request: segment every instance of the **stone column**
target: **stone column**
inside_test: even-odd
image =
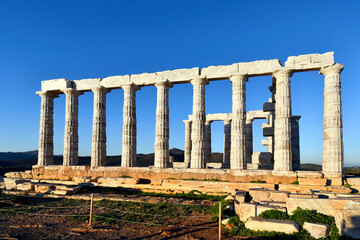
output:
[[[274,151],[274,171],[291,171],[292,169],[291,135],[291,118],[292,114],[291,105],[291,93],[290,78],[292,75],[292,71],[285,69],[274,71],[273,76],[276,80],[275,108],[274,138],[275,142]]]
[[[253,119],[248,119],[250,120],[246,120],[246,162],[248,163],[252,163],[253,145],[253,127],[252,125]]]
[[[78,165],[78,98],[81,93],[74,89],[68,88],[61,91],[66,94],[66,98],[65,121],[64,142],[63,165],[65,166]]]
[[[231,142],[231,120],[225,120],[224,123],[224,146],[223,163],[223,167],[225,168],[229,168],[230,166],[230,160]]]
[[[106,95],[110,90],[100,86],[91,88],[94,94],[93,117],[92,139],[91,162],[91,167],[104,166],[106,165]]]
[[[137,85],[131,84],[128,84],[121,86],[124,91],[123,121],[122,140],[122,156],[121,167],[136,167],[136,143],[137,145],[136,139],[137,135],[136,120],[136,91],[140,89]]]
[[[169,107],[169,90],[173,85],[168,81],[161,81],[154,84],[157,88],[157,97],[156,118],[155,141],[154,150],[155,148],[154,162],[154,166],[162,168],[169,167]]]
[[[292,158],[292,162],[293,170],[301,170],[300,159],[300,153],[299,134],[299,121],[301,117],[302,116],[292,116],[291,121],[291,142]]]
[[[211,160],[211,156],[212,152],[211,147],[211,125],[212,121],[206,121],[205,124],[205,143],[206,147],[205,162],[210,162]]]
[[[240,75],[234,75],[229,78],[232,83],[232,113],[231,136],[231,141],[230,164],[230,169],[246,169],[246,160],[245,137],[246,104],[246,86],[245,84],[248,78],[246,74]]]
[[[53,165],[53,116],[54,102],[54,98],[58,97],[58,95],[54,93],[44,91],[40,91],[35,93],[41,97],[41,102],[40,125],[39,135],[38,156],[38,161],[37,165]]]
[[[192,124],[191,120],[186,120],[182,121],[185,123],[185,138],[184,155],[184,162],[185,162],[187,167],[189,167],[191,158],[191,124]]]
[[[333,65],[324,67],[319,72],[325,76],[324,89],[324,107],[323,130],[323,154],[322,171],[328,173],[342,173],[343,171],[344,160],[342,120],[342,108],[341,85],[341,79],[340,74],[345,66],[337,63]]]
[[[191,168],[206,168],[205,155],[205,122],[206,118],[205,109],[205,86],[210,82],[204,77],[198,77],[191,80],[193,87],[193,106],[192,123],[191,140],[192,144],[191,155]]]

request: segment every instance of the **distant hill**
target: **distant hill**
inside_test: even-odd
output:
[[[11,160],[28,159],[32,159],[37,158],[38,152],[37,150],[33,150],[35,151],[19,152],[0,152],[0,161],[3,160]]]

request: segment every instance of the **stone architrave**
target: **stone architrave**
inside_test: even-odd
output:
[[[91,167],[104,166],[106,165],[106,94],[112,90],[100,86],[91,88],[94,94],[93,117],[92,141],[91,160]]]
[[[341,79],[340,74],[345,66],[341,64],[333,64],[335,65],[323,67],[319,72],[325,76],[324,89],[324,107],[323,130],[323,155],[322,168],[323,172],[328,173],[342,173],[343,169],[344,161],[343,140],[342,119],[342,108],[341,85]]]
[[[299,128],[299,121],[301,117],[302,116],[292,116],[291,121],[291,138],[292,160],[292,164],[293,170],[299,170],[301,169],[300,158],[300,147],[299,140],[300,142]]]
[[[169,160],[169,89],[173,86],[170,82],[166,80],[167,81],[161,81],[156,83],[155,85],[157,88],[157,97],[156,118],[155,143],[154,148],[155,152],[154,159],[154,166],[162,168],[170,167]]]
[[[223,167],[228,168],[230,167],[230,159],[231,141],[231,120],[225,120],[224,123],[224,148],[223,163]]]
[[[253,146],[253,127],[252,125],[253,119],[248,119],[250,120],[246,120],[246,161],[247,163],[251,163],[252,162]]]
[[[58,97],[58,94],[51,92],[44,91],[36,92],[41,98],[41,102],[40,125],[39,137],[38,154],[38,160],[37,165],[52,165],[53,163],[53,116],[54,102],[54,98]]]
[[[191,158],[191,124],[192,124],[191,120],[186,120],[182,121],[185,123],[185,138],[184,155],[184,162],[185,162],[187,167],[189,167]]]
[[[206,121],[205,124],[205,136],[206,142],[205,140],[206,146],[206,151],[205,158],[205,162],[210,162],[211,160],[211,156],[212,152],[211,147],[211,125],[212,121]]]
[[[292,171],[292,163],[291,140],[291,118],[292,114],[291,105],[291,96],[290,77],[292,76],[293,72],[287,69],[282,69],[274,72],[273,76],[276,80],[275,108],[274,139],[275,137],[274,156],[274,171]]]
[[[137,85],[131,84],[121,85],[124,92],[124,96],[123,117],[123,121],[122,144],[122,156],[121,167],[136,167],[136,144],[137,144],[136,140],[137,136],[136,115],[136,91],[140,89]]]
[[[61,91],[66,94],[65,122],[64,141],[63,166],[78,165],[78,98],[81,93],[74,89],[68,88]]]
[[[240,75],[234,75],[230,76],[230,80],[232,83],[232,113],[231,136],[230,166],[231,169],[246,169],[246,148],[245,141],[246,131],[245,127],[246,113],[246,82],[248,78],[244,73]]]
[[[205,140],[205,123],[206,119],[205,108],[205,86],[210,82],[204,77],[197,77],[191,80],[191,84],[193,85],[193,106],[192,123],[191,140],[192,144],[191,155],[191,161],[190,168],[206,168],[205,155],[205,149],[206,145]]]

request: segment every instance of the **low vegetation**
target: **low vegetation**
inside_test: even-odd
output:
[[[328,237],[324,238],[325,239],[333,240],[340,239],[339,232],[335,224],[334,217],[329,216],[319,213],[314,210],[304,210],[299,208],[290,215],[285,212],[277,210],[267,210],[258,215],[260,217],[266,219],[292,220],[298,223],[300,227],[300,232],[292,234],[287,234],[276,232],[259,231],[255,231],[245,228],[245,223],[241,222],[239,218],[236,216],[231,217],[229,224],[235,226],[230,229],[226,230],[232,235],[236,235],[246,237],[266,237],[266,239],[314,239],[307,231],[303,229],[304,222],[317,223],[324,223],[330,225],[330,233]]]
[[[258,180],[254,181],[256,180],[253,180],[248,183],[266,183],[266,181]]]

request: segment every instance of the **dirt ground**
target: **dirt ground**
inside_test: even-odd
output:
[[[190,240],[201,239],[218,239],[218,232],[217,223],[213,221],[200,221],[193,219],[185,219],[176,226],[153,226],[138,224],[130,224],[120,223],[115,225],[111,225],[95,222],[90,228],[88,223],[79,221],[66,217],[55,217],[33,216],[18,214],[20,215],[0,216],[0,239],[130,239],[134,240],[147,239],[186,239]],[[221,239],[240,239],[238,238],[230,237],[224,234]],[[184,226],[192,226],[190,227],[182,227]]]

